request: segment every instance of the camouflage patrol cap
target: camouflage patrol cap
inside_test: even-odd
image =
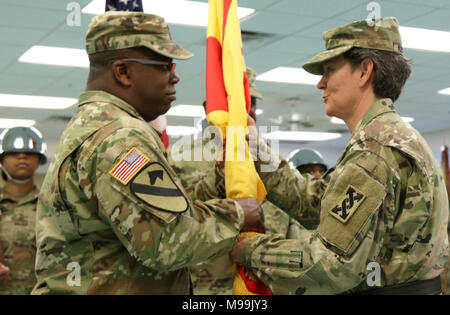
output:
[[[263,98],[260,92],[256,89],[256,83],[255,85],[256,76],[259,74],[252,68],[247,66],[246,71],[249,83],[250,91],[251,96],[261,99]]]
[[[170,58],[177,59],[187,59],[192,58],[193,54],[172,41],[171,35],[167,24],[162,17],[156,15],[139,12],[110,11],[94,17],[89,25],[86,37],[86,50],[88,54],[93,54],[98,52],[143,46],[157,53]]]
[[[332,59],[348,51],[354,47],[367,48],[388,51],[401,54],[403,50],[399,30],[399,25],[395,17],[389,17],[387,18],[382,18],[376,21],[370,20],[363,20],[344,25],[325,32],[322,35],[325,42],[326,50],[318,54],[302,66],[305,70],[313,74],[319,75],[323,74],[323,63]]]

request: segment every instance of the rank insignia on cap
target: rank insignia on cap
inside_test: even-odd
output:
[[[350,185],[347,189],[344,197],[340,199],[340,200],[332,209],[328,211],[331,215],[343,223],[346,223],[355,212],[359,206],[363,201],[365,197],[362,193],[358,192],[355,188]]]
[[[158,210],[166,211],[174,213],[181,213],[185,211],[189,208],[189,203],[182,190],[178,186],[166,168],[160,162],[152,162],[147,165],[138,175],[133,178],[130,184],[130,190],[134,196],[146,204],[151,206]]]
[[[118,164],[117,163],[109,173],[115,178],[125,185],[151,160],[144,155],[134,147],[133,147]]]

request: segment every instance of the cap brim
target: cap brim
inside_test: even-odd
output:
[[[307,62],[302,65],[303,69],[308,72],[312,74],[318,75],[322,75],[323,73],[323,63],[332,59],[350,50],[354,46],[343,46],[333,49],[324,51],[318,54]]]
[[[157,45],[144,41],[143,40],[142,45],[142,46],[146,47],[155,52],[169,58],[180,60],[185,60],[190,58],[194,56],[194,54],[185,49],[179,45],[174,43],[174,42]]]

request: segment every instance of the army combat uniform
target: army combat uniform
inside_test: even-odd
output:
[[[4,282],[0,282],[0,295],[11,294],[29,294],[36,283],[36,279],[34,271],[35,266],[36,244],[35,233],[36,207],[39,190],[35,187],[32,191],[22,196],[12,195],[0,188],[0,245],[3,249],[5,262],[3,263],[10,268],[11,272],[8,280]]]
[[[32,293],[39,294],[190,294],[189,265],[228,253],[244,223],[244,214],[241,206],[231,199],[192,202],[186,195],[179,181],[167,161],[160,134],[147,123],[131,105],[111,94],[101,91],[87,91],[79,96],[77,111],[63,134],[43,184],[39,198],[37,214],[37,246],[36,271],[38,282]],[[162,18],[150,14],[125,12],[108,12],[94,18],[88,30],[87,41],[87,52],[92,53],[102,48],[111,50],[139,46],[149,47],[181,59],[183,51],[171,41],[167,26]]]
[[[232,264],[228,254],[196,265],[191,266],[191,274],[194,294],[199,295],[222,294],[231,295],[233,286],[234,276],[232,273]],[[187,148],[178,152],[181,155],[190,149],[190,160],[175,161],[172,157],[173,149],[169,155],[169,162],[180,179],[187,193],[195,191],[196,184],[200,182],[208,183],[209,180],[216,177],[210,176],[210,172],[215,169],[216,160],[208,161],[204,159],[199,161],[194,161],[194,150],[207,150],[209,138],[202,138],[192,142]],[[293,236],[300,226],[296,221],[291,219],[285,212],[266,199],[261,205],[264,215],[264,222],[266,229],[266,234],[278,233],[286,237],[289,231]],[[201,191],[207,191],[210,193],[205,197],[200,194],[190,196],[196,199],[224,198],[225,195],[224,186],[212,188],[216,184],[211,182],[211,188],[205,189],[202,188]],[[213,148],[212,153],[215,152]]]
[[[370,290],[372,282],[366,280],[370,271],[380,271],[380,281],[376,287],[391,286],[411,281],[434,279],[442,273],[448,254],[447,221],[448,203],[438,165],[423,138],[396,114],[391,99],[382,99],[373,105],[356,127],[344,152],[335,166],[325,174],[328,184],[321,201],[320,225],[316,231],[303,231],[300,240],[285,240],[276,236],[258,236],[247,241],[242,252],[243,265],[254,268],[254,272],[277,294],[334,294],[348,291],[357,292]],[[276,196],[290,190],[290,195],[284,195],[286,204],[284,210],[293,200],[303,198],[306,193],[302,177],[292,179],[286,162],[282,162],[276,174],[260,173],[268,191]]]

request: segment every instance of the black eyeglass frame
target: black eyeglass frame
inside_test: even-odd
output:
[[[110,60],[110,63],[114,63],[116,61],[120,60],[140,63],[146,65],[159,65],[166,66],[166,70],[172,73],[174,72],[176,65],[177,64],[171,61],[160,61],[148,59],[134,58],[119,58],[121,59],[116,59]]]

